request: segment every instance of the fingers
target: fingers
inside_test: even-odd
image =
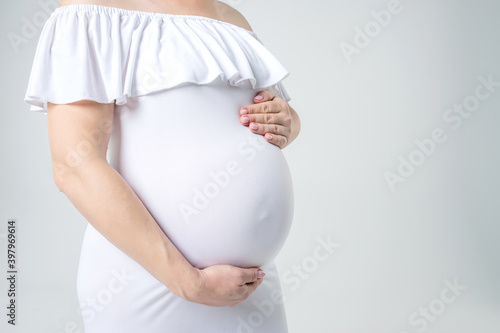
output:
[[[292,121],[292,117],[290,112],[290,108],[287,102],[267,91],[261,91],[254,100],[256,104],[243,107],[240,111],[240,120],[241,124],[248,127],[254,133],[264,135],[266,141],[275,145],[282,149],[287,146],[289,137],[291,136]],[[263,98],[258,99],[259,96]]]
[[[285,126],[289,126],[292,120],[291,115],[284,113],[256,113],[254,114],[247,114],[240,117],[242,122],[244,125],[248,125],[249,123],[254,122],[264,124],[276,124]],[[244,118],[248,118],[250,121],[245,124],[244,122]]]
[[[282,112],[279,108],[280,103],[271,102],[258,105],[255,105],[259,108],[252,107],[248,107],[246,112],[240,109],[240,121],[242,125],[249,126],[252,132],[264,135],[266,133],[272,133],[286,136],[290,136],[292,119],[290,112]]]
[[[241,286],[240,287],[239,299],[237,301],[238,303],[243,301],[247,299],[258,287],[263,281],[263,278],[259,278],[253,282],[250,282],[245,284]]]
[[[285,136],[290,134],[290,130],[289,128],[282,125],[272,124],[266,124],[254,122],[253,122],[248,126],[252,133],[261,134],[263,135],[267,133],[278,135],[282,135]]]
[[[245,284],[254,282],[261,278],[266,274],[259,268],[250,268],[246,269],[241,269],[241,278],[240,285],[244,285]]]
[[[286,102],[275,97],[273,100],[262,101],[257,104],[248,105],[241,108],[239,112],[241,116],[242,115],[260,113],[277,113],[288,108],[288,104]],[[286,103],[286,106],[283,104]]]
[[[260,92],[254,98],[254,102],[256,103],[260,103],[268,101],[272,101],[275,97],[276,96],[272,93],[266,90],[264,90]]]
[[[292,121],[292,117],[288,105],[285,101],[273,100],[275,101],[251,105],[240,109],[240,121],[242,125],[248,126],[255,131],[259,129],[257,127],[251,128],[253,127],[252,123],[261,124],[280,125],[290,129]],[[281,133],[276,131],[274,134],[287,135],[287,132]],[[267,132],[257,131],[256,133],[263,134]]]
[[[245,292],[243,296],[243,300],[246,300],[258,287],[263,281],[263,280],[264,279],[260,278],[255,281],[256,282],[249,283],[243,286],[242,288],[245,288]]]
[[[188,300],[198,303],[214,306],[234,306],[246,300],[256,289],[262,283],[264,272],[258,268],[240,268],[235,266],[225,265],[215,265],[200,270],[202,274],[200,275],[203,279],[193,296]]]
[[[252,122],[248,127],[254,133],[264,135],[267,141],[271,142],[270,139],[274,142],[280,141],[283,139],[279,137],[287,138],[291,135],[291,131],[290,126],[286,126],[274,124],[268,124],[256,123]]]
[[[275,145],[282,149],[288,144],[288,139],[291,134],[291,125],[264,124],[255,122],[251,122],[248,117],[244,124],[246,124],[253,133],[264,135],[266,141]]]
[[[280,135],[275,135],[268,133],[267,132],[264,136],[267,142],[271,143],[277,146],[281,149],[282,149],[288,145],[288,137]]]

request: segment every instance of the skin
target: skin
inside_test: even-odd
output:
[[[239,110],[241,117],[240,121],[244,126],[248,126],[251,132],[263,135],[267,141],[283,149],[292,143],[299,134],[301,125],[299,117],[297,113],[290,105],[280,98],[267,91],[261,91],[256,97],[253,105],[244,106]],[[185,15],[198,15],[212,18],[230,23],[241,27],[248,30],[253,31],[251,26],[241,13],[227,4],[213,0],[95,0],[62,0],[61,5],[84,3],[102,5],[133,10],[174,14]],[[257,129],[253,129],[252,123],[257,125]],[[243,113],[244,109],[248,110],[248,114]],[[258,99],[260,95],[264,99]]]
[[[284,100],[268,91],[261,91],[254,99],[255,104],[242,107],[239,112],[241,116],[240,121],[243,125],[248,126],[253,133],[264,135],[267,141],[274,144],[282,149],[289,145],[298,135],[300,131],[300,120],[298,115],[292,107]]]
[[[79,212],[108,240],[143,267],[178,296],[192,302],[213,306],[235,306],[249,297],[262,282],[264,273],[258,268],[241,268],[229,265],[216,265],[201,269],[193,267],[167,237],[142,202],[123,178],[107,161],[106,156],[114,113],[114,103],[104,104],[86,100],[64,104],[47,103],[48,129],[54,180],[59,190],[65,194]],[[283,148],[291,143],[299,134],[300,122],[296,113],[286,102],[269,92],[263,91],[257,95],[254,104],[241,107],[240,112],[242,125],[257,124],[259,128],[251,131],[265,136],[269,142]],[[242,15],[229,6],[214,0],[165,0],[159,1],[105,0],[67,1],[63,0],[60,5],[88,3],[127,9],[186,15],[197,15],[209,17],[251,29]],[[242,114],[244,108],[249,114]]]

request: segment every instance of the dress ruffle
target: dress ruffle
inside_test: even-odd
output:
[[[30,111],[47,112],[47,103],[64,104],[82,100],[91,100],[101,103],[127,104],[127,97],[139,96],[189,83],[207,84],[219,77],[237,87],[246,81],[250,82],[253,89],[270,90],[288,102],[290,98],[281,81],[290,74],[264,45],[254,32],[229,23],[201,16],[153,13],[89,4],[65,5],[56,8],[43,27],[35,54],[25,99],[31,106]]]

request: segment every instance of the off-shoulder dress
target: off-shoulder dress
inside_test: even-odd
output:
[[[90,4],[64,5],[55,9],[43,27],[34,58],[25,99],[31,111],[47,113],[47,102],[62,104],[83,100],[115,104],[111,136],[107,158],[111,166],[119,172],[145,205],[165,233],[192,265],[201,268],[217,264],[229,264],[241,267],[261,267],[266,273],[263,282],[248,299],[234,307],[212,307],[187,301],[175,295],[141,266],[112,244],[88,223],[84,236],[78,270],[77,289],[86,333],[252,333],[284,333],[288,331],[279,275],[274,260],[288,236],[293,217],[293,191],[291,174],[282,151],[240,123],[239,108],[253,103],[253,98],[261,90],[270,90],[285,100],[291,101],[282,81],[290,74],[253,32],[229,23],[201,16],[152,13]]]

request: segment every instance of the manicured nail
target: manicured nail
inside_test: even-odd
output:
[[[258,273],[258,278],[263,278],[265,275],[265,273],[261,270],[259,268]]]
[[[254,130],[258,130],[258,128],[259,128],[257,124],[253,123],[250,125],[250,128]]]
[[[272,135],[268,133],[267,135],[266,133],[266,137],[268,140],[272,140],[273,136]]]
[[[240,113],[241,115],[248,114],[248,110],[246,109],[242,109]]]
[[[249,122],[250,121],[249,117],[243,117],[243,123],[245,123],[245,124]]]
[[[263,98],[263,96],[259,95],[258,95],[254,98],[257,100],[262,100]]]

